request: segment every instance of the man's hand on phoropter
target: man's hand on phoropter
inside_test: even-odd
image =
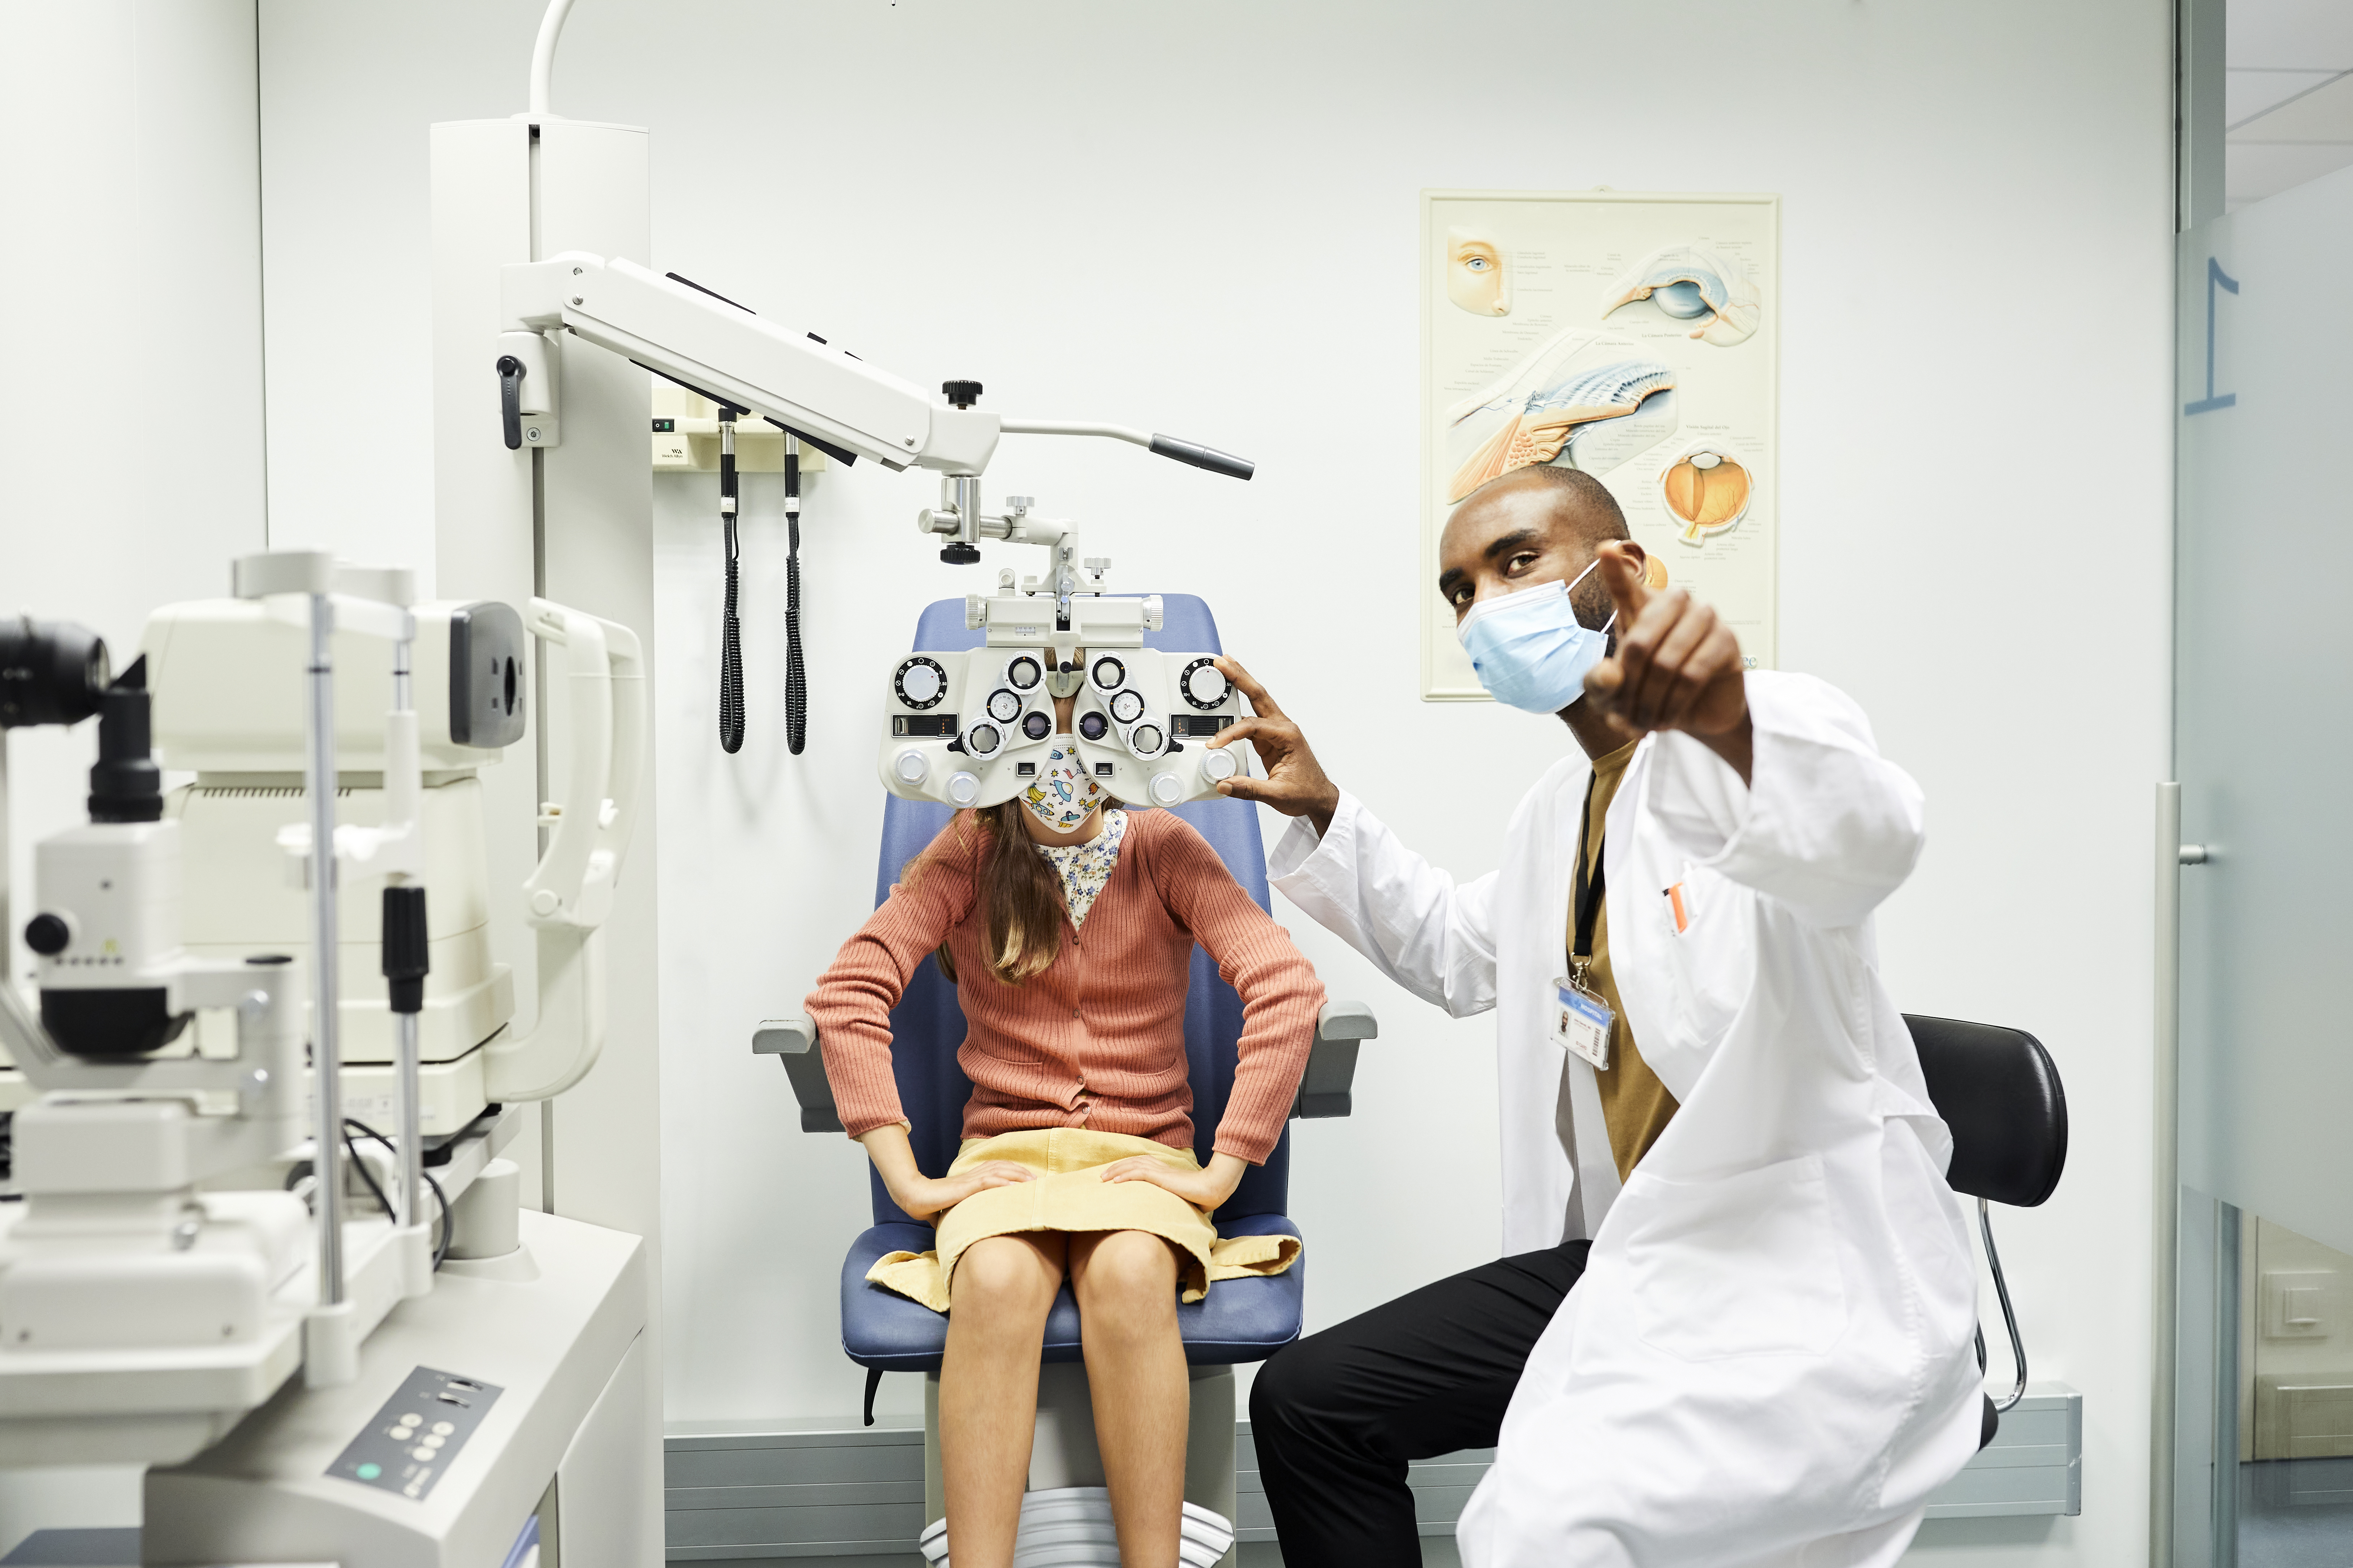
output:
[[[1644,584],[1640,562],[1613,541],[1596,552],[1600,576],[1617,609],[1617,649],[1585,676],[1586,700],[1638,732],[1682,730],[1711,747],[1747,783],[1751,775],[1752,733],[1741,654],[1736,636],[1716,612],[1679,587],[1653,593]]]
[[[1249,740],[1265,769],[1263,781],[1240,774],[1218,784],[1220,795],[1263,803],[1285,816],[1308,817],[1320,838],[1328,829],[1339,802],[1339,791],[1324,773],[1296,723],[1287,717],[1268,692],[1243,667],[1230,658],[1219,658],[1215,666],[1250,701],[1252,715],[1230,725],[1207,742],[1209,747],[1222,747],[1239,741]]]

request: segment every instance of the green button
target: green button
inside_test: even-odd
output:
[[[372,1462],[359,1464],[355,1472],[357,1478],[364,1481],[373,1481],[383,1474],[381,1467]]]

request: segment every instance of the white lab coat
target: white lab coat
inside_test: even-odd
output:
[[[1497,1458],[1463,1515],[1459,1538],[1471,1568],[1875,1568],[1902,1555],[1931,1493],[1975,1452],[1980,1422],[1972,1256],[1942,1173],[1951,1151],[1905,1026],[1877,975],[1871,910],[1908,876],[1922,846],[1921,795],[1910,778],[1879,756],[1865,717],[1843,693],[1807,677],[1759,672],[1747,679],[1755,742],[1750,787],[1699,742],[1675,733],[1644,740],[1607,814],[1607,896],[1613,974],[1639,1048],[1682,1108],[1620,1194],[1591,1070],[1548,1039],[1552,983],[1564,968],[1570,879],[1588,764],[1572,754],[1537,783],[1510,821],[1503,868],[1463,887],[1409,851],[1351,797],[1320,842],[1303,822],[1279,844],[1270,869],[1285,894],[1410,990],[1459,1016],[1496,1009],[1506,1254],[1593,1237],[1587,1271],[1534,1350],[1504,1424]],[[1679,935],[1664,889],[1681,883],[1690,923]]]

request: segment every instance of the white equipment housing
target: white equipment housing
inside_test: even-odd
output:
[[[587,938],[609,909],[613,874],[637,820],[648,729],[642,656],[633,632],[539,600],[527,621],[494,600],[416,606],[415,669],[418,799],[431,965],[419,1026],[424,1134],[452,1135],[493,1104],[546,1098],[583,1076],[603,1047],[597,961]],[[196,954],[237,959],[254,952],[303,952],[308,949],[307,833],[284,831],[302,811],[304,727],[301,669],[304,632],[284,602],[225,599],[167,605],[152,616],[142,641],[154,695],[154,745],[161,764],[198,775],[167,799],[166,818],[180,825],[190,879],[206,893],[190,906],[184,938]],[[335,637],[339,838],[348,865],[337,886],[343,972],[356,978],[340,994],[345,1113],[378,1124],[392,1112],[393,1022],[381,984],[367,983],[379,950],[382,889],[405,868],[377,841],[398,789],[381,717],[390,703],[389,672],[363,637],[345,631]],[[572,702],[570,776],[586,793],[582,810],[547,809],[558,830],[527,891],[537,903],[524,912],[554,960],[539,965],[541,1028],[518,1037],[512,968],[492,958],[491,875],[480,773],[524,734],[531,664],[526,635],[565,648]]]

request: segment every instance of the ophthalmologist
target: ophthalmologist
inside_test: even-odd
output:
[[[1441,538],[1440,584],[1484,688],[1506,704],[1565,723],[1574,743],[1503,826],[1500,868],[1463,884],[1428,863],[1324,774],[1299,727],[1240,667],[1221,661],[1255,711],[1212,743],[1251,742],[1268,775],[1227,788],[1300,818],[1270,858],[1277,887],[1404,987],[1457,1016],[1496,1011],[1505,1257],[1409,1294],[1279,1352],[1255,1380],[1250,1408],[1261,1473],[1289,1568],[1419,1563],[1408,1462],[1493,1443],[1498,1456],[1459,1522],[1460,1551],[1470,1568],[1843,1568],[1893,1563],[1907,1548],[1930,1494],[1976,1451],[1982,1415],[1971,1254],[1943,1173],[1951,1150],[1904,1023],[1878,978],[1871,911],[1909,875],[1923,844],[1921,793],[1876,747],[1864,713],[1841,691],[1804,675],[1746,672],[1731,628],[1683,591],[1646,589],[1643,554],[1606,489],[1576,470],[1533,467],[1494,479],[1459,506]]]

